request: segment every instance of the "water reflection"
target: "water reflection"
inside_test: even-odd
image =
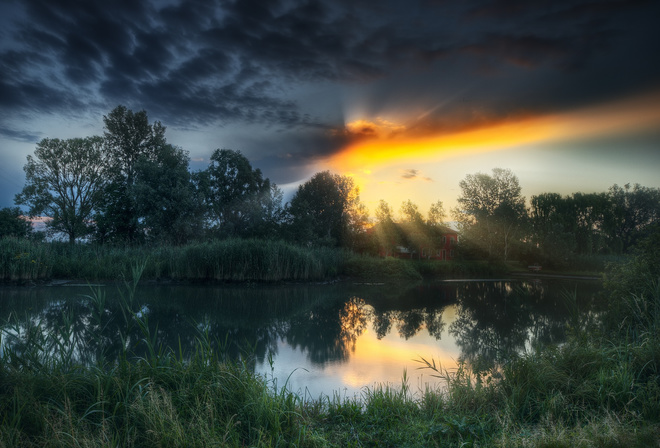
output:
[[[595,298],[601,286],[593,282],[559,282],[474,281],[425,283],[415,285],[383,286],[346,284],[274,286],[270,287],[156,286],[139,287],[128,312],[116,287],[96,288],[0,288],[0,319],[12,321],[4,326],[2,344],[20,353],[33,340],[38,329],[54,337],[49,352],[69,350],[72,362],[112,362],[126,347],[138,356],[146,355],[145,330],[158,348],[170,347],[190,353],[200,338],[207,338],[227,359],[244,359],[255,371],[285,378],[298,368],[304,369],[290,384],[317,395],[350,386],[354,391],[373,382],[397,382],[405,366],[414,371],[413,359],[436,357],[449,367],[460,359],[487,368],[504,363],[511,353],[564,341],[568,323],[574,324],[576,316],[593,315],[598,309]]]

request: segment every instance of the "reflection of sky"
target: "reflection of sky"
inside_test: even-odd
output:
[[[426,385],[442,385],[442,381],[431,376],[434,372],[427,369],[417,370],[422,365],[414,360],[422,357],[428,360],[432,358],[445,369],[454,370],[460,351],[454,340],[446,330],[456,318],[456,306],[449,306],[444,309],[442,317],[446,325],[440,340],[436,340],[423,328],[414,336],[406,340],[399,337],[395,329],[379,340],[369,324],[367,328],[356,340],[355,347],[345,362],[329,362],[324,365],[314,364],[310,362],[306,353],[298,348],[294,349],[282,339],[278,343],[278,353],[274,355],[273,372],[267,361],[257,365],[256,371],[271,378],[271,372],[278,382],[278,387],[283,386],[288,378],[288,388],[308,398],[318,398],[321,394],[332,397],[335,392],[342,397],[359,397],[364,387],[371,387],[378,384],[399,387],[403,377],[404,369],[407,370],[408,385],[413,393],[423,391]]]

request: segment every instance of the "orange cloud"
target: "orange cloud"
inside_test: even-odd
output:
[[[345,136],[352,140],[357,140],[365,138],[391,138],[407,130],[404,125],[397,124],[379,117],[378,117],[373,121],[359,119],[346,124],[344,129],[338,130],[333,130],[332,134],[336,136],[340,135]]]
[[[341,151],[325,162],[335,170],[367,170],[404,161],[430,162],[450,156],[489,151],[543,142],[588,138],[616,134],[660,125],[660,93],[655,93],[561,114],[516,117],[506,120],[481,122],[477,127],[440,131],[420,136],[414,128],[379,119],[375,121],[359,120],[346,125],[346,133],[353,136],[358,135],[363,138],[353,140]]]

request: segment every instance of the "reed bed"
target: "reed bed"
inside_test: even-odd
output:
[[[611,317],[599,331],[574,328],[568,342],[560,346],[523,354],[490,371],[473,372],[465,363],[449,373],[431,359],[419,358],[420,367],[446,380],[444,388],[411,391],[405,373],[400,386],[378,385],[364,389],[361,397],[346,398],[337,393],[330,397],[302,398],[270,378],[252,373],[249,352],[237,361],[226,360],[222,345],[200,330],[192,351],[158,345],[157,328],[134,308],[136,285],[151,263],[143,261],[129,266],[130,278],[123,287],[124,327],[117,335],[123,348],[117,361],[104,362],[102,347],[94,362],[81,357],[83,341],[76,340],[66,317],[59,331],[44,331],[38,321],[10,321],[0,325],[0,447],[158,446],[353,447],[373,446],[524,447],[659,447],[660,443],[660,292],[657,267],[644,262],[623,266],[642,285],[631,292],[611,290]],[[173,270],[183,249],[164,249],[156,269]],[[98,325],[104,325],[104,296],[99,292],[90,295]],[[255,263],[225,247],[224,256],[231,259],[236,272],[242,272],[241,263]],[[314,263],[283,272],[306,272]],[[136,327],[142,336],[138,339],[126,337]],[[205,255],[202,248],[194,247],[194,257]],[[618,317],[618,326],[608,326]],[[199,266],[215,266],[210,261]],[[204,270],[199,277],[211,276]]]
[[[20,282],[52,279],[80,279],[91,281],[130,278],[132,265],[147,260],[144,279],[162,279],[235,282],[256,281],[260,282],[320,280],[335,277],[340,273],[347,254],[343,250],[328,248],[305,248],[280,241],[231,239],[192,244],[187,246],[121,247],[58,243],[35,243],[30,241],[7,238],[0,240],[0,281]]]

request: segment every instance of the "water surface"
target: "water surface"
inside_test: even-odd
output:
[[[199,337],[208,337],[227,358],[245,360],[255,371],[307,397],[317,398],[321,395],[359,396],[365,386],[380,384],[400,385],[405,372],[412,392],[440,384],[428,369],[419,370],[421,358],[433,359],[445,369],[453,370],[460,361],[486,368],[504,363],[512,354],[563,342],[569,325],[578,326],[598,313],[599,282],[570,280],[503,280],[458,280],[407,285],[342,283],[266,286],[152,285],[138,286],[132,307],[142,319],[146,318],[158,344],[190,351]],[[119,287],[113,285],[95,288],[106,299],[102,302],[90,300],[91,289],[86,286],[0,288],[0,321],[12,320],[14,330],[8,332],[10,336],[39,321],[46,331],[58,332],[67,321],[72,331],[71,340],[84,341],[74,355],[82,362],[93,362],[101,357],[111,359],[120,351],[123,343],[140,353],[144,336],[135,324],[128,330],[120,302],[129,298]],[[3,343],[19,349],[24,340],[5,336]]]

